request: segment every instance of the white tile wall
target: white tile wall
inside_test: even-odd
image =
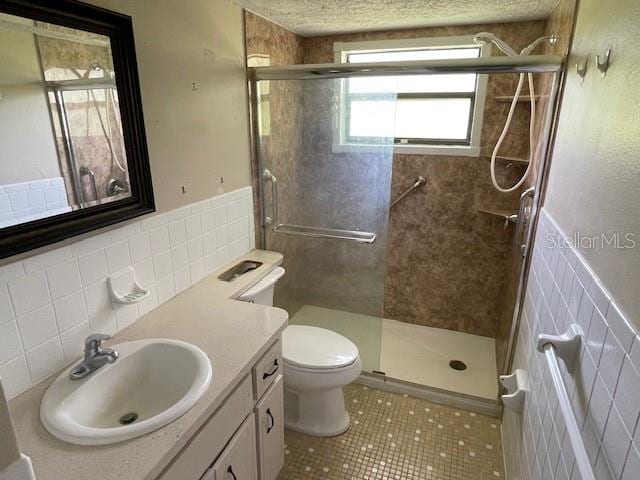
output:
[[[564,378],[588,454],[598,480],[617,479],[629,480],[640,478],[640,428],[638,420],[640,413],[640,337],[579,253],[565,245],[554,245],[554,240],[565,236],[544,209],[538,229],[513,368],[523,368],[529,372],[530,388],[522,416],[505,410],[503,421],[504,449],[508,478],[539,480],[562,479],[580,479],[573,454],[544,356],[536,351],[535,340],[539,333],[563,333],[570,323],[577,323],[585,334],[582,348],[573,374],[569,373],[560,361]]]
[[[0,185],[0,228],[54,215],[70,211],[63,177],[51,178],[14,184]]]
[[[200,280],[207,274],[254,248],[254,229],[251,187],[247,187],[169,212],[152,216],[51,251],[0,267],[0,373],[7,396],[12,398],[74,360],[81,354],[85,337],[91,332],[113,334],[129,325],[139,317]],[[111,302],[106,280],[109,275],[121,272],[133,266],[137,281],[152,292],[142,303],[132,305],[115,305]],[[224,235],[215,235],[219,231],[229,232]]]

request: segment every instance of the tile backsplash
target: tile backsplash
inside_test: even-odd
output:
[[[583,342],[573,373],[569,373],[560,360],[564,380],[596,479],[637,479],[640,471],[640,427],[637,422],[640,415],[640,339],[638,333],[626,319],[614,300],[577,251],[558,239],[566,238],[549,214],[543,210],[538,229],[513,368],[528,370],[530,384],[523,415],[504,410],[503,428],[507,477],[511,479],[581,479],[578,470],[544,356],[535,349],[536,336],[541,333],[563,334],[571,323],[576,323],[583,332]]]
[[[0,267],[0,373],[7,396],[11,399],[76,359],[82,353],[84,337],[96,332],[113,334],[126,327],[138,318],[200,280],[224,264],[254,248],[254,229],[251,187],[247,187],[165,213],[154,215],[60,248]],[[132,267],[139,284],[150,291],[150,295],[138,304],[116,304],[111,301],[106,278]]]

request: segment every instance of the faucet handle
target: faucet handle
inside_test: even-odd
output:
[[[111,338],[111,336],[106,334],[102,334],[98,333],[89,335],[85,340],[85,356],[92,356],[99,352],[103,343],[107,340]]]

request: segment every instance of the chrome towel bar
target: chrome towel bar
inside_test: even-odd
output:
[[[558,361],[558,357],[562,358],[569,372],[573,370],[576,359],[580,351],[581,337],[581,330],[575,325],[571,325],[567,333],[558,336],[548,335],[538,335],[537,350],[545,355],[554,387],[558,396],[559,406],[564,420],[576,461],[576,465],[581,475],[581,480],[596,480],[581,434],[564,382]]]
[[[263,173],[263,180],[271,182],[272,200],[272,216],[270,217],[265,215],[264,220],[265,225],[271,225],[271,230],[276,233],[319,238],[325,238],[352,241],[359,243],[370,244],[375,243],[376,237],[375,233],[356,230],[345,230],[289,224],[279,223],[277,177],[270,171],[266,168]]]
[[[373,244],[377,238],[375,233],[350,230],[331,229],[316,227],[304,226],[288,224],[273,225],[272,230],[277,233],[320,238],[326,238],[353,241],[358,243]]]
[[[418,176],[410,188],[405,191],[391,203],[390,208],[391,208],[398,203],[413,191],[424,186],[426,183],[426,178],[423,176]]]

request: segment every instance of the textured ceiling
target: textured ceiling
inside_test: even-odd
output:
[[[311,36],[340,33],[461,24],[476,24],[528,20],[546,17],[557,6],[558,0],[233,0],[239,5],[300,35]]]

